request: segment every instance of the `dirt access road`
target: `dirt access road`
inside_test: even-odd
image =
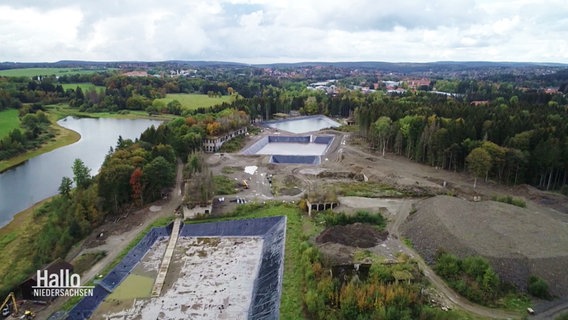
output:
[[[83,283],[93,280],[106,266],[113,262],[126,247],[144,230],[159,218],[169,216],[173,217],[175,209],[182,203],[183,195],[181,188],[183,177],[183,163],[178,161],[176,173],[176,183],[175,187],[166,201],[162,203],[159,211],[152,212],[147,208],[142,209],[125,218],[131,220],[125,224],[129,230],[117,232],[110,231],[114,226],[107,224],[101,227],[105,231],[111,233],[102,244],[93,247],[85,248],[85,244],[91,238],[100,233],[99,230],[94,231],[90,237],[84,242],[80,250],[74,253],[77,257],[85,253],[99,251],[106,251],[106,256],[100,260],[87,271],[83,274],[81,279]],[[37,319],[46,319],[53,313],[60,310],[62,306],[68,299],[64,298],[58,298],[46,308],[37,312]],[[119,222],[113,224],[123,224],[125,221]]]

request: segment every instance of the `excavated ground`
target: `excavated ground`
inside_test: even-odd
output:
[[[377,229],[376,227],[367,224],[359,223],[354,223],[354,224],[334,226],[326,229],[316,238],[316,243],[328,243],[326,242],[336,243],[362,248],[369,248],[374,246],[387,239],[388,233]]]
[[[417,211],[401,226],[402,234],[411,240],[414,246],[428,262],[432,263],[438,250],[445,250],[461,257],[476,254],[487,258],[503,280],[510,282],[519,288],[526,289],[527,280],[531,274],[542,278],[548,283],[552,294],[563,296],[568,295],[568,277],[566,277],[566,266],[568,266],[568,225],[565,215],[552,211],[533,210],[493,201],[472,202],[455,197],[437,196],[422,201],[416,204]]]

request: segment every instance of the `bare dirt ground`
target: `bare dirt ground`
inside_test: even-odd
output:
[[[380,231],[371,225],[359,223],[356,223],[344,226],[335,226],[325,229],[316,239],[316,243],[324,243],[328,242],[341,244],[361,248],[368,248],[376,246],[387,238],[387,233]]]

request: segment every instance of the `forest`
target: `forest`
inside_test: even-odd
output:
[[[433,97],[425,93],[410,96],[380,97],[356,109],[355,114],[361,135],[370,141],[372,146],[381,152],[387,151],[406,156],[410,159],[444,169],[458,171],[469,170],[474,176],[486,179],[490,178],[502,183],[512,185],[526,183],[548,190],[560,190],[566,185],[568,170],[568,115],[566,107],[551,100],[540,103],[531,103],[523,96],[513,96],[508,99],[502,97],[483,105],[474,105],[445,98]]]

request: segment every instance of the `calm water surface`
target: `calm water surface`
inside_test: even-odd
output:
[[[309,117],[297,119],[284,120],[280,121],[272,122],[267,123],[267,126],[281,130],[293,133],[304,133],[313,131],[317,131],[321,129],[332,127],[338,127],[341,125],[339,123],[328,118],[324,116],[317,116],[313,117]]]
[[[91,175],[97,174],[111,146],[115,146],[119,135],[126,139],[137,139],[143,131],[152,125],[158,126],[160,121],[141,119],[132,120],[128,119],[106,119],[74,118],[68,117],[58,122],[61,126],[75,131],[81,134],[81,139],[75,143],[38,156],[17,167],[0,174],[0,227],[8,223],[15,214],[31,206],[35,203],[46,198],[57,194],[62,177],[66,176],[72,178],[73,174],[71,169],[74,159],[79,158],[91,169]]]

